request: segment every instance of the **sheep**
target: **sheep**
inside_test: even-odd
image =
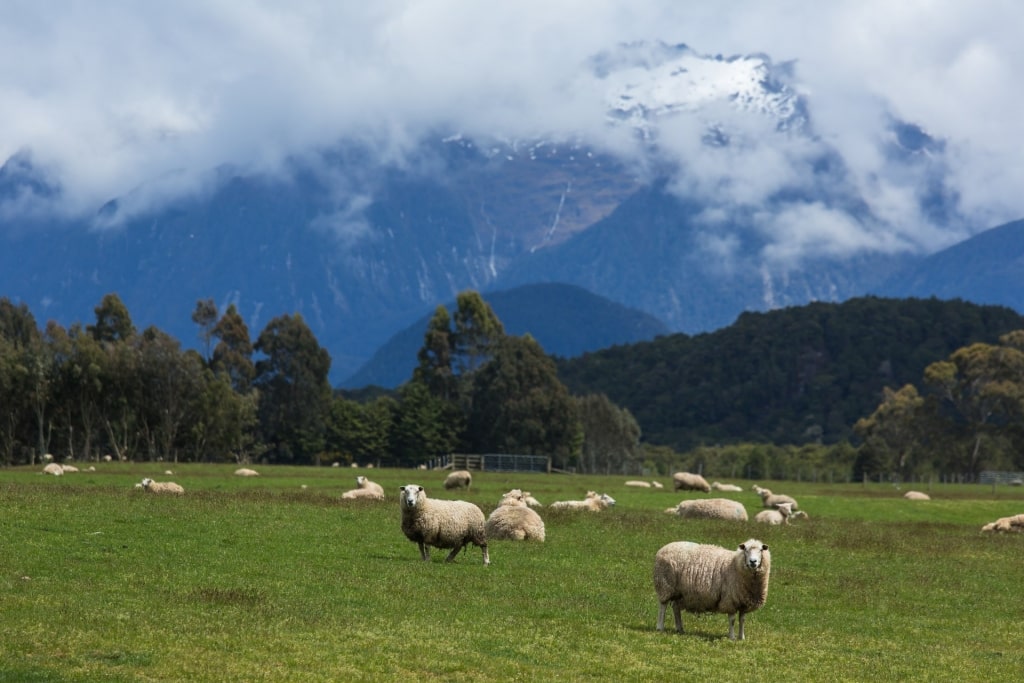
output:
[[[606,494],[598,494],[593,491],[588,491],[586,497],[582,500],[557,501],[550,504],[549,509],[556,509],[584,510],[597,512],[615,505],[615,500]]]
[[[73,465],[63,464],[61,467],[64,473],[74,473],[81,472],[79,468]]]
[[[741,492],[743,489],[739,486],[732,484],[724,484],[716,481],[711,484],[711,489],[726,492]]]
[[[542,519],[535,511],[528,507],[524,499],[523,492],[517,489],[513,489],[504,495],[501,502],[492,512],[486,521],[485,528],[486,535],[489,540],[535,540],[543,542],[545,538],[545,527]]]
[[[795,499],[789,496],[781,494],[773,494],[770,490],[761,488],[759,494],[762,499],[763,507],[771,509],[776,507],[779,503],[789,503],[794,511],[800,508]]]
[[[661,489],[663,488],[663,484],[658,481],[652,479],[651,483],[652,487],[656,488]]]
[[[748,521],[748,514],[742,503],[730,499],[719,498],[684,500],[675,507],[665,511],[689,519],[718,519],[742,521]]]
[[[706,493],[710,492],[711,488],[707,481],[700,475],[687,472],[677,472],[673,474],[674,490],[698,490]]]
[[[527,506],[532,507],[544,507],[536,498],[532,496],[530,492],[524,490],[523,495],[523,499]]]
[[[760,486],[756,484],[751,485],[751,489],[760,496],[766,492],[770,495],[772,493],[771,490]]]
[[[625,486],[649,488],[652,486],[650,482],[645,481],[633,480],[629,480],[625,482]]]
[[[152,479],[147,477],[141,480],[141,486],[145,491],[153,493],[167,493],[180,495],[185,492],[182,486],[174,482],[156,482]]]
[[[259,476],[259,473],[255,470],[248,468],[240,468],[234,471],[234,476],[249,477],[254,477]]]
[[[469,489],[472,482],[472,476],[470,472],[466,470],[457,470],[450,473],[446,478],[443,485],[446,490],[460,488],[464,488]]]
[[[1013,516],[1000,518],[993,522],[984,525],[981,530],[984,532],[1024,532],[1024,514],[1018,514]]]
[[[739,615],[738,640],[745,640],[744,626],[746,614],[762,607],[767,599],[771,561],[769,546],[756,539],[751,539],[738,546],[735,552],[719,546],[684,541],[669,543],[658,551],[655,558],[653,578],[659,606],[657,630],[664,631],[664,618],[667,605],[672,604],[676,632],[683,633],[681,609],[693,613],[714,612],[727,614],[729,618],[729,638],[734,641],[734,616]]]
[[[908,500],[931,500],[929,495],[925,493],[911,490],[906,492],[902,497]]]
[[[356,477],[357,488],[347,491],[342,494],[342,499],[355,499],[386,500],[385,491],[381,485],[371,481],[366,477],[361,475]]]
[[[56,476],[61,476],[65,473],[63,467],[59,464],[50,462],[43,468],[42,473],[51,475]]]
[[[428,498],[423,486],[415,484],[400,486],[401,529],[409,540],[417,543],[423,560],[429,562],[429,547],[452,549],[445,561],[452,562],[463,547],[470,543],[482,548],[484,566],[490,564],[483,512],[474,504],[463,501],[452,501]]]
[[[774,525],[788,525],[790,516],[793,514],[791,503],[780,503],[776,505],[776,509],[768,510],[762,510],[755,515],[754,522],[763,523]]]

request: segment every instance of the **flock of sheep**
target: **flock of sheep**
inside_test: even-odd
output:
[[[745,616],[766,604],[771,563],[769,546],[752,537],[734,549],[688,541],[670,542],[659,549],[654,558],[653,582],[659,605],[656,629],[663,632],[666,608],[672,606],[676,632],[683,632],[681,610],[693,613],[714,612],[728,615],[728,638],[743,640]],[[544,521],[534,508],[542,506],[530,493],[515,488],[505,493],[488,518],[477,505],[466,501],[429,498],[422,485],[408,484],[400,487],[401,530],[407,539],[417,544],[422,561],[430,561],[430,547],[449,550],[446,561],[451,562],[469,544],[480,547],[484,566],[491,564],[487,540],[545,541]],[[748,521],[748,513],[741,502],[726,498],[687,499],[664,511],[685,518]],[[751,488],[761,498],[763,509],[754,516],[754,522],[784,526],[797,517],[808,518],[795,499],[756,485]],[[678,472],[673,475],[673,491],[742,491],[740,486],[707,481],[696,473]],[[551,502],[549,509],[599,512],[616,504],[608,494],[589,491],[583,499]],[[387,497],[382,486],[361,475],[356,477],[356,488],[342,493],[342,500],[364,499],[384,501]],[[1001,518],[982,527],[983,532],[1024,532],[1024,514]],[[134,487],[151,493],[184,494],[184,487],[171,481],[157,482],[147,477]],[[473,475],[464,469],[449,473],[442,486],[447,490],[470,488]],[[48,463],[43,473],[60,476],[77,468]],[[626,486],[663,488],[659,482],[629,480]],[[927,494],[910,490],[903,496],[910,500],[930,500]],[[237,476],[259,476],[257,471],[243,467],[233,472]],[[738,615],[738,630],[733,623]]]

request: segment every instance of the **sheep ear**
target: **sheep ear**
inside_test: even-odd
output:
[[[769,548],[767,544],[763,544],[761,549],[763,550],[761,551],[767,551]]]
[[[404,492],[406,487],[404,486],[400,486],[399,489]]]
[[[741,544],[738,546],[740,550],[746,550],[745,544]]]
[[[417,489],[418,492],[422,492],[424,490],[422,486],[419,486]]]

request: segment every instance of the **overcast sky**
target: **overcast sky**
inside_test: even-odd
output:
[[[935,250],[971,232],[1024,216],[1024,130],[1020,118],[1024,73],[1024,3],[1017,0],[732,0],[697,2],[674,0],[288,0],[176,0],[170,3],[129,0],[6,0],[0,4],[0,162],[22,152],[64,190],[60,211],[89,214],[108,199],[133,193],[147,201],[203,188],[210,170],[226,162],[254,171],[275,172],[288,155],[306,153],[351,135],[374,141],[383,157],[399,159],[428,128],[446,127],[469,134],[498,130],[512,136],[594,131],[605,125],[601,92],[579,74],[588,57],[624,41],[653,40],[687,44],[700,53],[729,55],[762,52],[778,63],[794,60],[796,84],[810,98],[816,132],[842,154],[875,212],[899,226],[895,235],[856,225],[815,205],[796,207],[764,224],[778,233],[779,251],[810,241],[830,242],[836,251],[890,245]],[[939,231],[914,212],[912,197],[921,179],[890,165],[877,153],[889,112],[946,141],[953,188],[960,194],[968,225]],[[800,152],[762,142],[753,155],[709,158],[707,172],[749,190],[753,170],[772,169],[773,177],[799,177]],[[0,217],[32,207],[7,199]],[[689,169],[692,178],[706,177],[697,161]]]

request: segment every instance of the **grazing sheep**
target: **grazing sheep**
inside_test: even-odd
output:
[[[907,491],[902,497],[908,500],[929,500],[931,499],[929,495],[925,493],[917,491]]]
[[[557,501],[550,504],[549,509],[556,509],[583,510],[598,512],[616,504],[615,500],[606,494],[598,494],[593,491],[588,491],[586,497],[582,500]]]
[[[700,475],[687,472],[677,472],[673,474],[674,490],[696,490],[704,492],[710,492],[711,488],[707,481]]]
[[[743,489],[739,486],[732,484],[724,484],[716,481],[711,484],[711,489],[726,492],[741,492]]]
[[[466,470],[458,470],[450,473],[446,478],[443,485],[446,490],[460,488],[470,488],[472,481],[472,476],[470,472]]]
[[[452,562],[461,549],[469,543],[482,547],[483,565],[490,565],[484,516],[480,508],[471,503],[463,501],[452,501],[428,498],[423,487],[414,483],[400,487],[401,528],[407,539],[417,543],[423,560],[429,561],[429,547],[452,549],[445,561]]]
[[[984,532],[1010,532],[1017,533],[1024,532],[1024,514],[1016,514],[1018,515],[1000,518],[993,522],[984,525],[981,530]]]
[[[734,639],[734,616],[739,615],[738,640],[745,640],[744,627],[745,615],[763,606],[767,597],[771,560],[768,546],[757,539],[749,539],[733,551],[718,546],[688,542],[673,542],[662,547],[656,554],[653,575],[655,591],[660,604],[656,630],[663,631],[666,606],[672,603],[676,632],[683,633],[681,609],[693,613],[715,612],[727,614],[729,618],[729,638]]]
[[[775,508],[779,503],[789,503],[794,511],[800,508],[795,499],[789,496],[781,494],[773,494],[769,489],[761,489],[759,494],[762,499],[763,507],[771,509]]]
[[[626,486],[649,488],[652,486],[650,482],[645,481],[633,480],[629,480],[625,482]]]
[[[56,476],[61,476],[65,473],[63,467],[59,464],[50,462],[43,468],[42,473],[51,475]]]
[[[665,511],[676,514],[681,517],[691,519],[718,519],[742,521],[748,521],[748,514],[742,503],[734,500],[722,498],[684,500],[675,507]]]
[[[234,471],[234,476],[249,477],[256,477],[260,474],[255,470],[248,468],[240,468]]]
[[[141,480],[141,485],[144,490],[153,493],[165,493],[181,495],[185,492],[182,486],[173,482],[156,482],[152,479],[147,477]]]
[[[545,527],[542,519],[535,511],[528,507],[524,499],[523,492],[517,489],[513,489],[504,495],[501,501],[488,518],[485,525],[486,536],[490,540],[535,540],[543,542],[545,538]]]
[[[792,505],[788,503],[780,503],[776,505],[776,509],[768,510],[762,510],[755,515],[754,522],[763,523],[774,525],[788,525],[790,516],[793,514]]]

